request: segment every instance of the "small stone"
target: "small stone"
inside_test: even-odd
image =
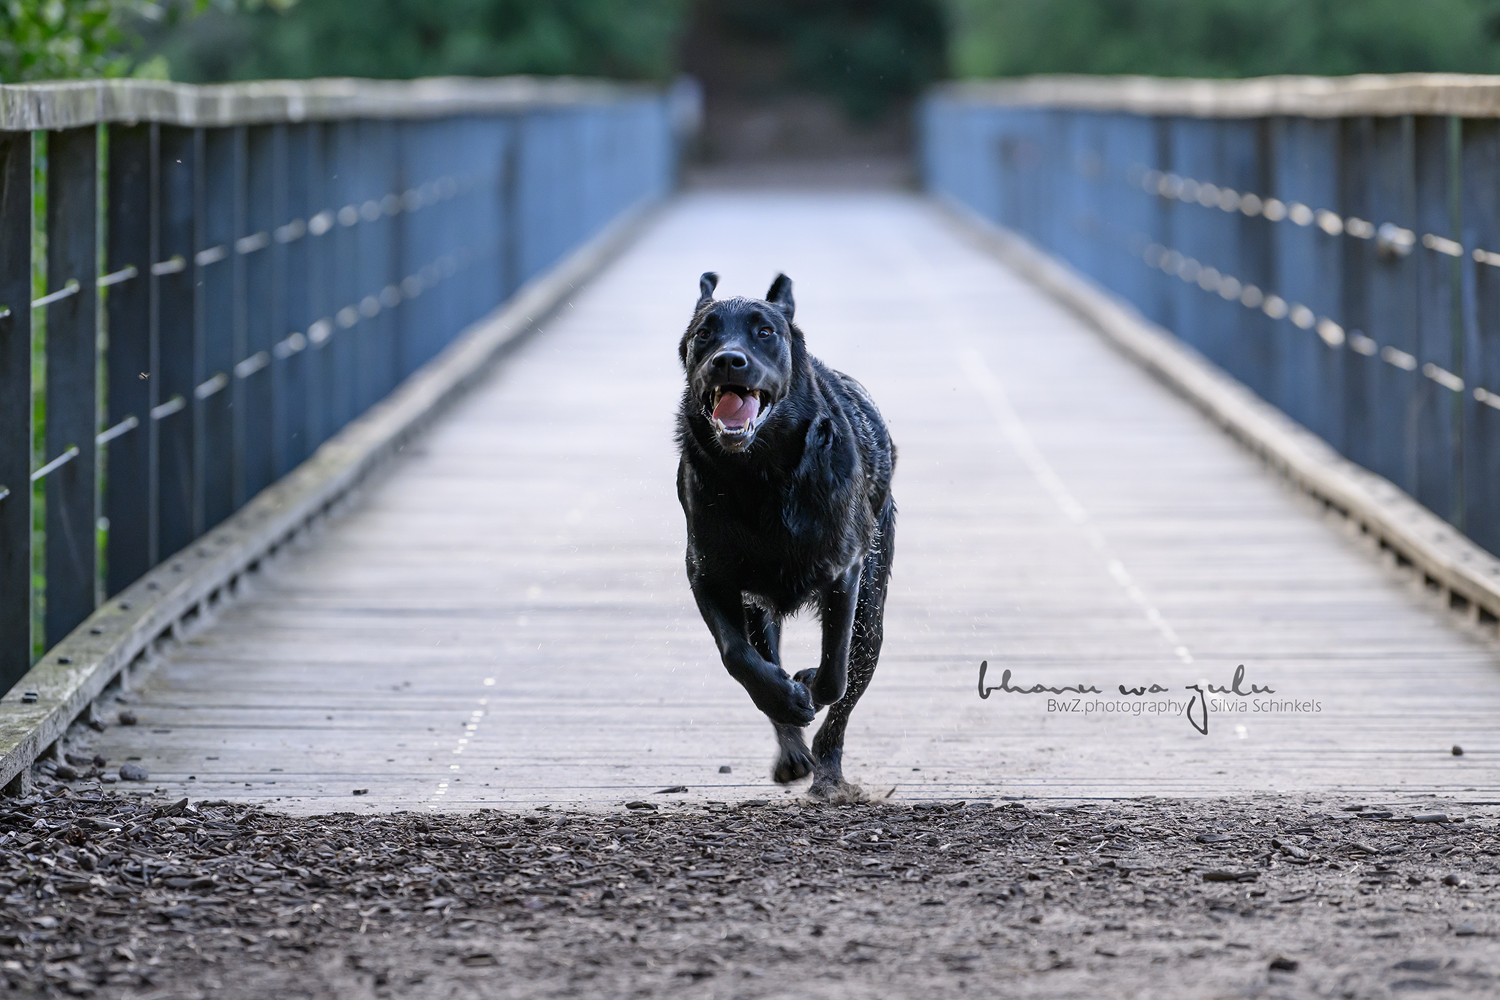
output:
[[[675,785],[658,790],[655,794],[667,794],[684,793],[688,791],[688,786],[682,785]]]
[[[1436,812],[1438,813],[1431,813],[1417,814],[1412,817],[1412,822],[1417,823],[1446,823],[1450,821],[1445,813]]]
[[[1214,870],[1203,873],[1202,880],[1206,882],[1249,882],[1258,880],[1258,872],[1249,871]]]
[[[1452,756],[1464,756],[1464,749],[1459,745],[1456,744],[1452,746],[1451,751]]]
[[[72,765],[65,764],[58,764],[55,768],[54,773],[57,778],[70,781],[78,779],[79,773]]]
[[[137,724],[138,720],[134,712],[129,710],[121,710],[117,716],[118,724],[124,726],[133,726]]]
[[[1466,921],[1455,926],[1454,931],[1455,935],[1461,937],[1475,936],[1479,933],[1477,927],[1473,924]]]
[[[129,781],[146,782],[149,778],[149,773],[145,768],[137,764],[131,763],[124,763],[119,770],[119,776],[121,780]]]
[[[1451,873],[1444,876],[1442,880],[1443,884],[1450,886],[1461,886],[1465,884],[1464,880],[1456,873]]]
[[[92,762],[95,767],[102,767],[107,764],[107,760],[102,754],[95,754],[92,759]]]
[[[1269,962],[1269,967],[1272,971],[1293,972],[1297,971],[1299,967],[1299,961],[1279,956]]]
[[[1198,843],[1212,844],[1228,842],[1232,839],[1229,835],[1218,833],[1207,833],[1198,835],[1195,839]]]
[[[718,770],[718,773],[724,774],[728,774],[732,773],[732,769],[730,765],[721,765]]]
[[[64,753],[64,759],[67,763],[76,767],[86,767],[92,764],[92,759],[86,756],[70,753]]]
[[[644,801],[636,800],[638,801],[626,802],[625,807],[632,810],[654,810],[658,807],[655,804]]]
[[[358,796],[365,795],[369,793],[369,788],[361,788],[359,789],[353,789],[351,794]]]

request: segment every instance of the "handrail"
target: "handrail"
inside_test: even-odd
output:
[[[1228,80],[1118,76],[1045,75],[1004,80],[964,81],[941,86],[932,93],[943,100],[985,105],[1123,112],[1154,116],[1175,115],[1203,118],[1248,118],[1278,116],[1325,118],[1419,114],[1483,118],[1500,117],[1500,76],[1435,73],[1342,76],[1338,77],[1281,76]]]
[[[1416,74],[1335,78],[1280,77],[1234,81],[1056,77],[949,85],[930,96],[922,108],[922,152],[927,187],[1052,254],[1196,350],[1348,458],[1388,481],[1488,552],[1500,557],[1500,196],[1500,77]],[[1477,598],[1459,585],[1449,587],[1455,606],[1475,607]],[[1493,601],[1476,612],[1480,619],[1500,613]]]
[[[101,596],[118,594],[243,507],[530,280],[631,208],[671,187],[690,89],[563,79],[477,79],[272,81],[216,86],[114,80],[0,87],[0,693],[94,612]],[[34,400],[45,397],[45,425],[33,433]]]
[[[217,85],[199,85],[127,79],[12,85],[0,85],[0,132],[66,129],[101,123],[155,123],[194,127],[212,127],[356,118],[426,118],[478,112],[507,112],[533,107],[609,103],[662,93],[650,85],[575,78],[539,78],[519,76],[491,79],[440,77],[401,81],[332,78],[301,81],[279,80]]]

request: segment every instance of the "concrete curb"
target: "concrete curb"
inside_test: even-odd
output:
[[[1450,607],[1492,627],[1500,617],[1500,560],[1474,543],[1386,479],[1343,458],[1326,443],[1180,341],[1017,234],[988,221],[957,202],[938,200],[957,226],[1012,269],[1097,329],[1111,344],[1205,414],[1294,485],[1337,512],[1402,562],[1421,572],[1427,584],[1444,590]]]
[[[24,784],[33,763],[81,717],[91,719],[93,701],[132,663],[150,656],[157,645],[235,593],[242,578],[321,519],[340,500],[473,385],[637,237],[653,220],[659,203],[637,205],[549,271],[531,281],[366,412],[326,442],[306,461],[256,496],[234,515],[106,602],[26,673],[0,701],[0,785]]]

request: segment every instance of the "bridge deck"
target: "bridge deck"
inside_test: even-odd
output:
[[[921,199],[892,193],[796,195],[716,192],[687,196],[483,388],[461,404],[314,544],[272,570],[258,592],[192,640],[129,696],[141,725],[109,728],[96,745],[114,764],[138,756],[157,786],[196,797],[257,799],[298,811],[625,801],[684,784],[689,798],[730,800],[790,794],[770,783],[771,731],[719,665],[684,583],[670,420],[681,381],[674,350],[705,268],[722,272],[721,294],[762,294],[778,267],[797,280],[798,316],[815,354],[864,381],[884,410],[900,448],[898,545],[881,670],[851,724],[848,773],[872,792],[900,797],[1086,797],[1334,790],[1385,799],[1433,791],[1467,800],[1500,798],[1494,720],[1500,716],[1500,656],[1314,513],[1235,445],[1052,303],[965,242]],[[1115,705],[1118,685],[1161,684],[1180,703],[1192,682],[1228,683],[1237,664],[1280,700],[1318,703],[1319,711],[1213,712],[1206,737],[1181,716],[1049,713],[1046,695],[976,695],[980,660],[1026,684],[1094,684]],[[813,662],[815,631],[801,624],[787,636],[791,669]]]

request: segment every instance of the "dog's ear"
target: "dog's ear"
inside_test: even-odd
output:
[[[713,293],[720,277],[714,272],[704,272],[700,278],[700,296],[695,309],[700,309],[713,300]]]
[[[792,294],[792,281],[784,274],[778,273],[767,294],[766,301],[778,307],[790,323],[793,318],[795,306]]]

